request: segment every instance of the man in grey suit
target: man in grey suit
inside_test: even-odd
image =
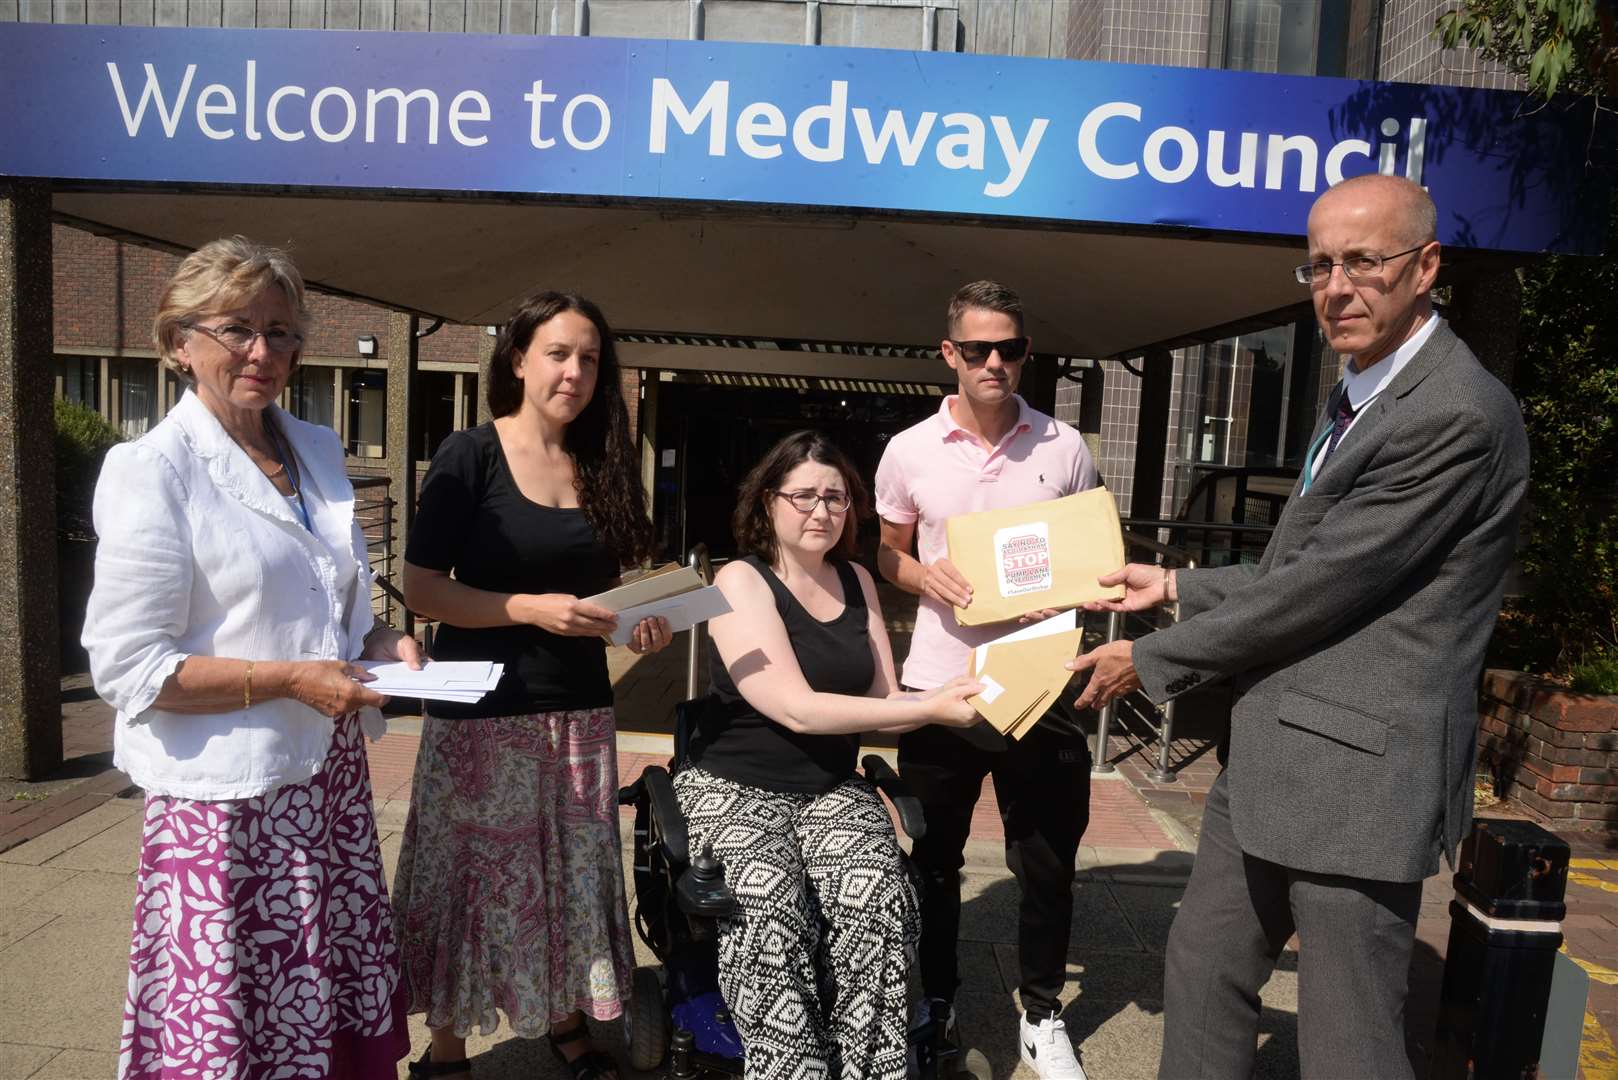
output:
[[[1347,180],[1319,197],[1308,218],[1309,263],[1298,268],[1329,346],[1350,358],[1319,422],[1299,480],[1259,564],[1176,572],[1133,563],[1102,581],[1126,585],[1120,610],[1178,601],[1180,622],[1141,639],[1104,645],[1068,665],[1093,675],[1077,705],[1091,707],[1138,688],[1160,703],[1214,678],[1230,679],[1235,697],[1228,765],[1207,797],[1197,860],[1166,949],[1163,1078],[1249,1077],[1253,1065],[1262,986],[1292,933],[1299,935],[1299,1054],[1303,1077],[1394,1079],[1413,1075],[1404,1050],[1403,1009],[1422,879],[1438,871],[1440,851],[1449,859],[1471,825],[1478,679],[1513,553],[1519,506],[1527,481],[1528,449],[1517,402],[1432,310],[1430,294],[1440,263],[1434,204],[1422,188],[1402,178],[1374,175]]]

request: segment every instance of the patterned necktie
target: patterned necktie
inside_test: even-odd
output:
[[[1336,411],[1333,426],[1320,467],[1322,469],[1338,445],[1342,437],[1352,422],[1355,415],[1355,411],[1346,391],[1341,395]],[[1319,469],[1314,470],[1318,473]]]

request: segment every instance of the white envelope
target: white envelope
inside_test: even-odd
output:
[[[610,635],[602,635],[613,644],[620,646],[628,643],[635,627],[641,620],[649,617],[662,616],[667,619],[673,632],[687,630],[699,623],[727,613],[732,610],[720,589],[712,585],[619,611],[617,627]]]

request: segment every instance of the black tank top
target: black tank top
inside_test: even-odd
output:
[[[709,692],[688,752],[689,761],[723,778],[765,790],[802,794],[823,794],[854,774],[860,736],[798,734],[762,715],[741,696],[716,650],[712,656]],[[807,685],[818,692],[864,696],[875,678],[875,665],[869,641],[867,608],[858,576],[845,561],[833,559],[843,590],[846,608],[837,618],[824,623],[811,616],[763,560],[751,555],[744,558],[768,583]]]

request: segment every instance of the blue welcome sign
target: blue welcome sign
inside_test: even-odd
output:
[[[165,29],[0,24],[0,174],[92,181],[582,196],[849,208],[1121,226],[1165,226],[1271,235],[1299,235],[1314,196],[1342,178],[1376,170],[1405,174],[1429,187],[1440,208],[1440,239],[1461,246],[1495,250],[1597,252],[1606,223],[1605,172],[1592,166],[1589,116],[1530,106],[1521,94],[1460,88],[963,54],[679,41],[325,31]]]

